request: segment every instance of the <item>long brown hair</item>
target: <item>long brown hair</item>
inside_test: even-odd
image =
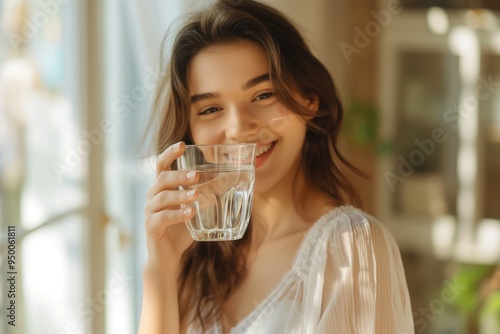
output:
[[[206,47],[217,44],[225,44],[240,40],[245,40],[257,43],[264,49],[268,57],[271,79],[276,96],[285,107],[307,119],[307,132],[302,153],[301,166],[308,181],[327,194],[335,203],[348,203],[359,206],[361,200],[344,174],[344,167],[359,173],[340,153],[336,143],[343,115],[343,109],[333,81],[327,69],[311,52],[304,39],[294,25],[279,11],[252,0],[219,0],[207,8],[190,15],[178,31],[172,45],[170,58],[163,70],[166,75],[158,87],[150,125],[156,126],[154,139],[156,154],[160,154],[170,145],[181,140],[192,145],[189,127],[190,104],[187,75],[188,67],[193,57]],[[245,235],[240,241],[213,243],[196,242],[183,254],[179,290],[181,321],[185,323],[194,319],[187,319],[190,310],[195,310],[195,314],[203,328],[219,316],[219,306],[230,296],[245,274],[245,259],[241,247],[249,242],[251,223]],[[303,98],[319,101],[318,111],[313,114],[297,98],[297,93]]]

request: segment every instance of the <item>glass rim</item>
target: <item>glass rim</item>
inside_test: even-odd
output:
[[[201,147],[215,147],[219,146],[223,147],[225,146],[230,147],[234,147],[243,146],[241,147],[248,146],[255,146],[255,148],[257,144],[255,143],[230,143],[226,144],[193,144],[185,145],[186,148]]]

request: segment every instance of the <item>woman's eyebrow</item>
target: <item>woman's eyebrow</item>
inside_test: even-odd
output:
[[[245,90],[249,89],[263,82],[268,81],[269,81],[270,78],[268,73],[267,73],[265,74],[264,74],[249,80],[249,81],[242,86],[242,89]]]
[[[190,98],[191,105],[202,100],[220,98],[220,94],[215,92],[207,92],[209,93],[204,93],[192,95]],[[268,81],[269,81],[269,74],[264,74],[257,77],[251,79],[245,83],[242,87],[243,90],[247,90],[263,82]]]
[[[191,105],[199,101],[207,99],[213,99],[221,97],[219,93],[201,93],[203,94],[200,94],[192,95],[190,98]]]

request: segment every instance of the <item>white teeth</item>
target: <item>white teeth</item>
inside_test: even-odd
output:
[[[273,143],[270,143],[270,144],[264,147],[259,148],[256,152],[256,156],[258,156],[266,152],[272,147]]]

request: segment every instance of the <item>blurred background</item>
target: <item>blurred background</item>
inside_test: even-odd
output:
[[[0,0],[0,266],[0,304],[2,311],[0,333],[30,334],[93,333],[136,333],[141,305],[141,273],[146,254],[143,227],[144,196],[154,177],[154,169],[141,142],[155,87],[159,80],[160,43],[170,24],[183,12],[207,1],[170,0],[166,1],[110,0]],[[416,333],[463,334],[500,334],[500,2],[496,0],[421,0],[417,1],[355,0],[265,0],[290,16],[302,29],[316,55],[327,65],[337,83],[347,110],[341,145],[350,159],[370,176],[367,180],[351,176],[363,198],[365,210],[379,218],[393,233],[401,250],[411,296]],[[7,272],[16,270],[16,327],[9,326],[6,309],[11,301]],[[8,262],[8,231],[16,231],[15,265]]]

